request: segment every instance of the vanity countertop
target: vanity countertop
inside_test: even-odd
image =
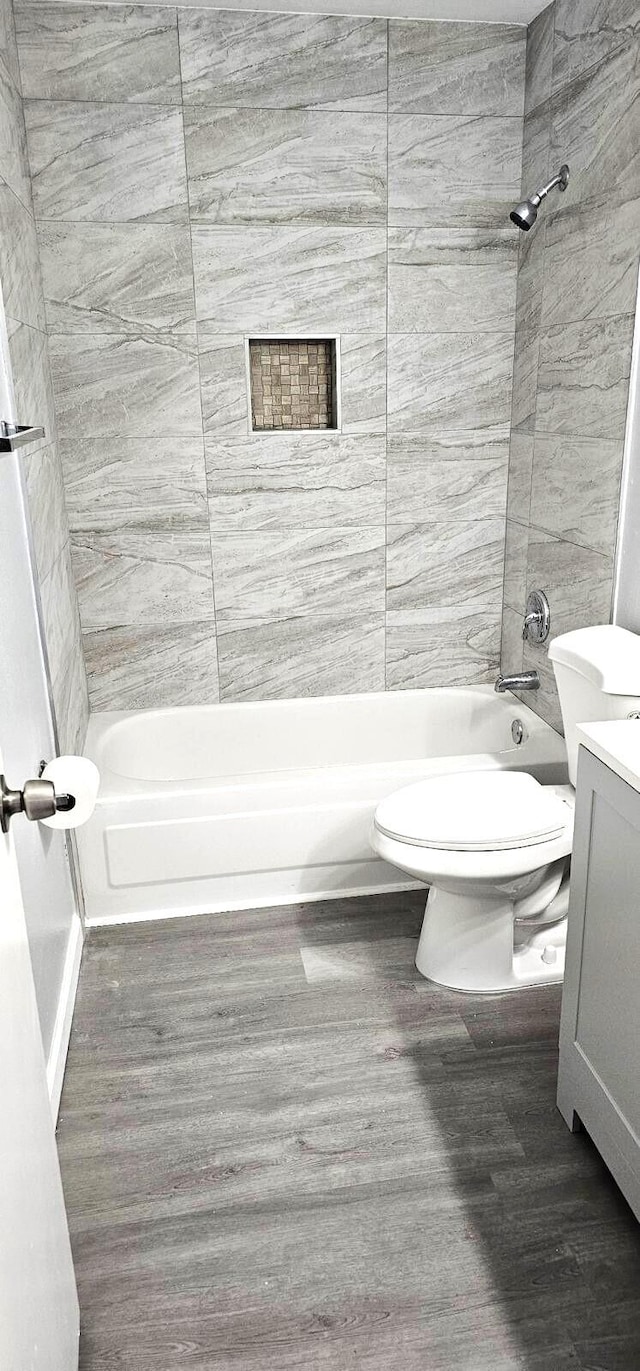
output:
[[[612,721],[584,724],[576,728],[578,741],[586,747],[624,780],[636,790],[640,792],[640,719],[622,719]]]

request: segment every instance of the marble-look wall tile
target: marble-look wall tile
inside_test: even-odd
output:
[[[509,454],[509,464],[507,506],[507,517],[528,524],[530,511],[534,441],[533,434],[519,432],[514,429],[511,435]]]
[[[551,106],[546,102],[525,116],[523,129],[522,174],[521,188],[523,196],[527,196],[536,188],[550,179],[551,159]],[[528,234],[517,231],[520,242],[530,241],[539,236],[542,220],[538,225],[536,234]]]
[[[87,682],[79,620],[76,609],[76,629],[73,640],[73,647],[62,671],[52,680],[52,694],[57,726],[60,754],[75,755],[84,753],[90,710]],[[72,582],[71,593],[75,598],[75,587]]]
[[[187,197],[182,112],[159,105],[147,105],[29,100],[24,102],[35,211],[37,219],[126,222],[140,220],[170,223],[187,222]]]
[[[535,17],[528,28],[526,46],[525,103],[525,114],[528,114],[549,98],[552,92],[552,83],[554,52],[554,23],[556,6],[552,3]]]
[[[192,228],[197,317],[203,333],[236,332],[314,334],[352,332],[383,333],[385,328],[386,236],[382,228],[363,229],[286,226],[237,228],[196,225]]]
[[[559,535],[574,542],[609,555],[615,546],[623,455],[623,442],[538,434],[535,440],[531,494],[531,523]]]
[[[202,413],[204,433],[224,437],[240,437],[248,435],[250,424],[246,349],[244,336],[235,334],[201,335],[199,342],[199,361]]]
[[[503,609],[500,660],[500,669],[503,674],[513,674],[523,670],[523,654],[524,646],[522,634],[523,626],[523,613],[519,613],[504,604]]]
[[[527,589],[540,588],[545,591],[552,609],[554,636],[585,626],[606,623],[610,621],[613,577],[613,558],[532,528],[529,534],[527,564]]]
[[[39,585],[52,696],[61,751],[74,753],[83,750],[89,710],[88,705],[86,677],[83,660],[77,599],[68,542],[58,556],[50,572]]]
[[[494,430],[508,426],[511,415],[510,385],[513,365],[513,335],[497,333],[485,334],[450,334],[435,332],[421,335],[391,334],[388,341],[388,426],[391,433],[437,433],[446,430]]]
[[[542,322],[544,327],[589,319],[617,318],[634,312],[638,280],[638,242],[640,238],[640,196],[623,204],[591,208],[587,205],[561,206],[558,212],[548,217],[545,228],[544,287],[542,302]]]
[[[7,322],[10,360],[12,371],[17,421],[45,428],[45,435],[37,446],[43,447],[55,440],[57,427],[46,334],[37,329],[9,318]],[[38,449],[31,445],[31,453]]]
[[[638,107],[640,103],[640,65],[636,42],[620,47],[563,90],[551,104],[551,156],[553,165],[566,161],[571,169],[571,178],[563,199],[563,207],[590,203],[615,204],[640,196],[640,144]],[[612,5],[607,4],[607,12],[611,13]]]
[[[190,236],[188,225],[89,223],[41,223],[39,236],[48,326],[55,333],[134,333],[153,330],[195,334],[195,311]]]
[[[555,91],[583,73],[620,46],[631,48],[635,39],[640,38],[640,7],[637,0],[556,0],[553,84]]]
[[[143,101],[154,103],[180,104],[181,96],[176,11],[163,6],[98,4],[17,3],[16,18],[23,92],[26,97],[54,100],[101,101]]]
[[[259,619],[310,616],[340,616],[349,605],[349,615],[368,614],[384,609],[385,549],[385,528],[334,528],[330,529],[271,529],[252,532],[213,533],[212,540],[217,617],[220,624]]]
[[[297,110],[257,110],[221,109],[199,106],[185,109],[185,130],[190,210],[192,221],[219,224],[297,223],[359,225],[386,223],[387,123],[385,115]]]
[[[499,667],[501,614],[499,598],[484,605],[474,602],[471,608],[464,604],[411,612],[389,612],[386,621],[386,673],[388,689],[407,689],[475,685],[495,680]]]
[[[429,231],[392,229],[389,233],[389,329],[394,332],[429,332],[434,329],[441,333],[477,330],[484,332],[507,332],[515,328],[516,269],[515,252],[510,263],[481,264],[473,260],[472,254],[467,254],[467,263],[437,261],[432,263]],[[425,244],[421,261],[421,240]],[[452,256],[455,251],[455,237],[452,244]]]
[[[523,111],[526,33],[522,26],[479,23],[435,22],[391,20],[389,26],[389,109],[394,112],[439,115],[521,115]]]
[[[227,440],[216,435],[207,439],[207,472],[211,526],[214,531],[244,531],[268,528],[293,529],[382,525],[385,518],[385,444],[383,438],[304,433],[275,433]]]
[[[442,227],[448,223],[464,226],[469,220],[485,225],[508,223],[509,206],[520,194],[522,151],[522,121],[514,117],[470,116],[461,114],[442,117],[410,114],[389,116],[389,225],[425,226],[435,223]]]
[[[617,319],[596,320],[556,326],[541,332],[536,421],[536,431],[606,439],[620,439],[624,436],[630,372],[633,316],[624,316]]]
[[[155,708],[214,703],[218,700],[218,683],[216,637],[211,619],[196,623],[174,623],[146,626],[136,625],[90,630],[83,637],[91,706],[94,710]]]
[[[387,80],[387,23],[383,19],[354,16],[274,13],[182,8],[178,10],[184,103],[235,106],[239,108],[283,108],[336,109],[386,112]]]
[[[358,435],[369,434],[385,434],[387,397],[386,388],[386,337],[363,334],[342,334],[340,342],[341,400],[341,427],[344,434]]]
[[[35,450],[25,449],[23,460],[31,533],[38,577],[41,583],[48,576],[69,539],[69,529],[61,464],[54,444]]]
[[[183,441],[180,437],[130,438],[110,437],[93,439],[78,435],[60,443],[67,509],[72,533],[91,531],[107,534],[127,530],[178,532],[201,527],[207,518],[205,466],[201,440]]]
[[[21,97],[18,85],[4,62],[0,60],[0,176],[7,184],[26,208],[31,208],[31,188],[26,150],[25,124]]]
[[[20,75],[18,51],[15,28],[14,7],[8,0],[4,0],[0,6],[0,62],[5,67],[7,75],[11,78],[16,88],[20,88]]]
[[[203,519],[199,528],[176,530],[126,528],[106,533],[80,532],[72,535],[72,555],[83,629],[143,624],[163,625],[170,622],[213,620],[214,612],[208,527]]]
[[[202,432],[198,380],[197,350],[194,343],[181,335],[54,335],[49,339],[58,421],[62,437],[143,437],[171,434],[180,439],[199,437]]]
[[[389,523],[436,520],[467,521],[489,517],[504,518],[507,492],[508,446],[506,442],[487,443],[486,448],[488,455],[471,450],[468,456],[462,455],[462,449],[454,449],[449,456],[439,456],[437,439],[433,444],[420,439],[398,438],[390,441],[388,456],[387,487],[387,519]]]
[[[432,607],[459,606],[466,603],[469,608],[475,601],[487,603],[493,600],[499,605],[503,579],[504,553],[504,519],[487,518],[468,521],[439,520],[390,525],[388,532],[387,563],[387,610],[392,611],[419,611]]]
[[[40,273],[36,230],[32,215],[6,183],[0,181],[0,276],[5,313],[12,319],[42,330],[45,326],[45,314]]]
[[[527,587],[527,562],[529,530],[527,525],[508,519],[506,526],[503,599],[504,603],[520,615],[524,615]],[[529,588],[535,588],[535,583],[531,582]]]
[[[385,689],[385,634],[383,613],[366,615],[335,613],[334,617],[283,617],[260,621],[223,624],[218,627],[218,644],[221,700],[271,699],[378,691]]]
[[[526,644],[524,648],[523,661],[523,670],[537,670],[540,681],[539,690],[524,693],[518,697],[560,734],[564,733],[560,705],[554,672],[547,655],[547,645],[539,646]]]

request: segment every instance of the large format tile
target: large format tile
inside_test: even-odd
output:
[[[416,432],[438,434],[445,430],[472,430],[478,428],[491,438],[496,429],[504,430],[511,418],[511,382],[513,363],[513,333],[473,334],[451,334],[435,332],[421,335],[390,335],[388,346],[388,423],[390,432],[396,434]]]
[[[384,639],[384,613],[364,616],[357,613],[346,615],[336,612],[333,617],[284,617],[252,622],[232,622],[218,626],[218,645],[221,700],[273,699],[385,690]]]
[[[506,503],[508,459],[509,448],[507,440],[483,443],[480,436],[477,442],[457,446],[453,442],[396,437],[389,440],[387,479],[387,518],[389,523],[405,523],[415,520],[469,520],[504,516]]]
[[[55,560],[59,557],[69,538],[69,529],[61,464],[55,443],[34,451],[29,448],[25,450],[23,465],[26,481],[29,516],[38,576],[41,583],[51,571]]]
[[[245,341],[241,334],[215,334],[200,337],[199,350],[200,388],[204,431],[221,437],[246,436],[250,428],[247,357]]]
[[[180,8],[178,12],[184,99],[186,103],[234,106],[241,108],[294,108],[359,110],[386,112],[387,25],[384,19],[350,16],[222,11]]]
[[[357,225],[385,223],[386,217],[387,129],[385,115],[287,110],[216,109],[202,106],[185,109],[185,130],[190,211],[192,221],[224,224],[301,223]]]
[[[512,674],[521,672],[523,668],[523,654],[524,646],[522,634],[523,630],[523,614],[511,609],[508,605],[503,605],[500,662],[500,669],[503,674]]]
[[[510,441],[507,504],[507,517],[525,523],[529,522],[534,441],[533,434],[512,430]]]
[[[4,61],[0,60],[0,176],[7,184],[26,208],[31,206],[31,188],[25,131],[25,124],[21,97],[16,78],[12,76]]]
[[[386,236],[383,229],[369,229],[287,226],[234,228],[194,225],[192,232],[197,316],[203,332],[288,332],[296,335],[351,332],[384,333],[386,318]]]
[[[14,6],[6,1],[0,6],[0,60],[17,88],[20,84],[20,72],[15,27]]]
[[[588,203],[615,204],[640,196],[640,65],[637,58],[637,43],[626,43],[564,89],[552,103],[551,156],[553,166],[566,161],[571,169],[571,178],[563,199],[563,205],[584,205]]]
[[[69,666],[77,639],[78,608],[71,565],[69,543],[67,542],[57,556],[49,572],[42,580],[39,587],[45,640],[50,674],[53,679],[59,679]]]
[[[198,437],[202,432],[195,343],[181,335],[59,335],[55,334],[49,339],[58,421],[62,437],[68,439],[121,436],[135,438],[171,434],[177,439]]]
[[[527,34],[523,27],[481,23],[458,23],[391,20],[389,26],[389,110],[395,112],[411,112],[438,115],[465,114],[522,115]]]
[[[515,321],[516,277],[516,254],[512,252],[510,262],[483,263],[475,260],[474,252],[457,253],[455,235],[451,241],[451,261],[447,262],[442,247],[432,251],[432,234],[427,230],[396,229],[389,231],[389,258],[388,279],[389,301],[389,329],[393,332],[464,332],[468,330],[484,332],[507,332],[514,329]]]
[[[593,209],[579,204],[560,209],[549,217],[545,226],[544,287],[542,302],[542,322],[544,327],[567,322],[614,317],[634,313],[638,281],[638,242],[640,238],[640,197],[625,203]]]
[[[204,458],[201,439],[185,443],[180,437],[129,438],[111,437],[91,439],[77,435],[59,444],[64,474],[66,504],[72,532],[92,531],[102,533],[115,533],[122,529],[140,529],[142,533],[157,530],[185,530],[201,525],[207,516]]]
[[[220,624],[259,619],[310,616],[339,616],[349,605],[349,615],[370,614],[384,608],[384,527],[359,529],[334,527],[330,529],[281,529],[252,532],[213,533],[212,538],[217,616]]]
[[[610,619],[613,572],[612,558],[531,528],[529,537],[527,567],[527,589],[540,588],[544,590],[550,603],[554,635],[590,625],[608,623]]]
[[[36,219],[70,220],[187,222],[187,199],[182,112],[158,105],[115,104],[26,100],[25,113]]]
[[[640,33],[640,6],[637,0],[618,0],[603,5],[602,0],[555,0],[554,89],[558,89],[586,71],[619,47],[632,48],[633,41]]]
[[[172,330],[178,333],[195,333],[195,313],[189,227],[185,225],[69,223],[43,223],[38,227],[48,325],[52,333],[135,333],[141,330]]]
[[[554,53],[554,22],[557,8],[556,4],[552,3],[533,19],[527,30],[525,85],[525,114],[528,114],[549,98],[552,91],[552,80]]]
[[[142,101],[172,104],[180,104],[180,78],[176,12],[164,6],[93,4],[36,4],[16,4],[16,22],[24,97],[55,100]]]
[[[485,518],[471,521],[438,520],[391,525],[388,531],[387,564],[387,610],[392,611],[421,611],[427,608],[459,607],[466,604],[470,611],[475,604],[486,604],[496,597],[499,602],[502,589],[504,557],[504,519]]]
[[[536,438],[531,491],[531,523],[594,550],[610,554],[615,545],[623,455],[623,441],[563,437],[538,434]]]
[[[214,624],[208,619],[200,623],[171,623],[164,625],[116,627],[87,631],[82,638],[87,670],[91,707],[96,710],[157,708],[217,702],[218,696],[217,657]]]
[[[499,591],[491,601],[475,603],[471,609],[464,604],[413,611],[389,612],[386,617],[386,668],[388,689],[409,689],[471,685],[485,683],[494,679],[499,668],[501,608]]]
[[[625,316],[615,319],[595,320],[554,326],[541,333],[536,423],[536,432],[621,440],[624,436],[631,360],[633,316]]]
[[[511,202],[519,197],[522,159],[522,123],[518,118],[456,115],[441,117],[408,114],[389,116],[389,224],[410,225],[466,226],[470,221],[485,226],[506,223]]]
[[[370,437],[356,438],[314,433],[295,434],[274,433],[227,440],[216,435],[207,439],[207,469],[210,517],[213,531],[254,530],[264,528],[311,528],[343,526],[382,525],[385,518],[385,444],[383,438]]]
[[[365,334],[343,334],[340,339],[341,413],[341,427],[344,434],[386,434],[386,336],[373,336]]]
[[[32,215],[6,183],[0,181],[0,223],[2,227],[0,238],[0,276],[5,314],[15,320],[39,329],[45,329],[45,316],[38,253],[38,242],[35,225]]]
[[[504,560],[504,603],[521,616],[524,616],[527,589],[536,588],[536,583],[531,581],[527,587],[527,562],[529,531],[528,526],[508,518],[506,526],[506,534]]]
[[[55,439],[57,426],[47,336],[40,330],[8,318],[7,323],[9,347],[17,421],[24,424],[44,427],[45,433],[39,445],[44,447]],[[32,444],[29,451],[34,452],[35,448]]]
[[[199,527],[188,530],[126,528],[105,533],[81,532],[72,535],[73,563],[83,629],[135,625],[163,625],[171,622],[213,620],[214,614],[209,536],[204,519]]]

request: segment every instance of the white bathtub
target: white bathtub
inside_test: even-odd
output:
[[[377,801],[394,789],[428,775],[459,769],[521,768],[549,783],[567,780],[565,743],[553,730],[512,696],[498,696],[489,685],[259,703],[230,704],[93,715],[85,749],[101,770],[101,787],[95,815],[77,834],[89,924],[183,915],[405,888],[415,885],[374,855],[367,839]],[[514,745],[510,725],[520,717],[526,730],[521,746]]]

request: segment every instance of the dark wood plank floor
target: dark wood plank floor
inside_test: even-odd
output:
[[[412,968],[424,897],[412,893],[104,930],[91,937],[85,955],[60,1119],[59,1143],[83,1316],[82,1371],[501,1371],[636,1371],[640,1366],[640,1230],[586,1135],[570,1135],[554,1106],[560,991],[542,988],[503,997],[467,997],[430,987]]]

